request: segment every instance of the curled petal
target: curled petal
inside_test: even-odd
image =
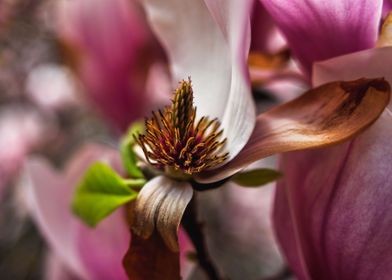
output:
[[[133,231],[138,235],[146,239],[151,236],[154,231],[155,227],[155,217],[156,213],[161,205],[170,188],[169,183],[164,177],[156,177],[144,185],[138,196],[135,206],[135,214],[133,227]]]
[[[157,219],[157,228],[166,243],[172,249],[178,250],[178,243],[177,234],[179,225],[185,209],[193,195],[193,189],[189,186],[184,186],[185,183],[182,184],[176,183],[176,186],[171,188],[171,190],[168,194],[168,198],[166,203],[162,203]]]
[[[383,79],[360,79],[349,82],[332,82],[310,90],[298,98],[290,102],[286,103],[260,115],[257,119],[256,127],[249,141],[242,151],[231,162],[217,169],[207,172],[199,177],[199,182],[206,182],[217,181],[229,176],[253,162],[260,159],[277,153],[329,146],[346,140],[362,131],[374,122],[380,115],[388,104],[390,96],[390,85]]]
[[[228,139],[226,148],[230,153],[229,157],[234,157],[246,143],[250,136],[255,122],[255,109],[251,95],[246,63],[246,56],[249,50],[250,39],[249,25],[250,5],[251,1],[242,2],[234,1],[226,1],[224,6],[210,1],[206,3],[202,0],[142,0],[151,24],[161,42],[167,51],[171,64],[171,69],[175,82],[190,76],[195,94],[195,104],[198,109],[199,116],[217,117],[222,123],[224,130],[224,137]]]
[[[177,234],[180,222],[186,207],[191,199],[193,194],[192,187],[186,182],[174,181],[164,176],[160,176],[153,179],[146,184],[142,189],[139,194],[135,204],[133,231],[140,236],[145,239],[149,238],[153,234],[155,226],[166,244],[171,250],[177,252],[178,250],[178,241]]]
[[[310,0],[260,0],[281,29],[294,53],[304,67],[307,72],[310,73],[312,63],[340,55],[373,47],[376,41],[378,33],[378,28],[381,16],[382,4],[382,0],[365,0],[359,5],[357,0],[332,0],[328,1]]]

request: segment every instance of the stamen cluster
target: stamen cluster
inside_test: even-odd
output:
[[[190,79],[188,81],[182,80],[175,91],[171,106],[167,106],[162,111],[152,112],[152,118],[145,121],[145,134],[139,135],[137,141],[142,148],[149,163],[160,169],[173,168],[178,171],[188,174],[198,173],[206,169],[219,165],[227,159],[229,153],[222,153],[221,151],[227,139],[220,140],[223,130],[219,130],[220,124],[216,118],[211,120],[207,117],[202,117],[196,123],[196,108],[193,104],[193,91]]]

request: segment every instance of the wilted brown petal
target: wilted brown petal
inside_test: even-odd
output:
[[[229,176],[255,161],[277,153],[328,146],[342,142],[358,134],[374,122],[380,115],[389,102],[390,94],[390,85],[383,79],[360,79],[355,81],[345,82],[332,82],[310,90],[298,98],[275,108],[258,116],[256,126],[249,141],[242,151],[229,163],[217,169],[204,173],[197,179],[201,182],[213,182]]]
[[[123,260],[123,264],[129,278],[133,280],[175,280],[180,279],[179,252],[174,252],[167,247],[159,234],[156,231],[147,239],[142,238],[132,232],[132,239],[131,244]]]
[[[191,199],[193,194],[193,190],[189,183],[185,182],[175,181],[163,176],[159,176],[149,181],[141,190],[136,201],[134,211],[134,221],[132,227],[134,233],[145,239],[149,238],[153,234],[155,226],[161,235],[167,246],[173,251],[178,251],[178,246],[177,233],[180,222],[186,207]]]

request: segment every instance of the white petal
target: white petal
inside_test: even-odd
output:
[[[168,53],[170,60],[174,83],[191,75],[195,94],[195,103],[198,108],[199,116],[217,117],[222,123],[224,130],[224,136],[228,138],[227,147],[231,158],[235,156],[246,143],[253,129],[255,121],[255,111],[250,92],[250,85],[246,68],[246,58],[249,48],[249,13],[245,8],[233,9],[234,5],[230,3],[229,7],[221,6],[223,12],[220,13],[219,26],[202,0],[142,0],[153,29]]]
[[[170,187],[171,189],[166,198],[162,203],[159,212],[156,223],[158,231],[159,231],[168,247],[174,251],[178,251],[178,241],[177,234],[180,223],[184,212],[187,206],[193,195],[193,190],[189,183],[185,182],[171,181],[172,185]]]
[[[189,183],[185,182],[175,181],[163,176],[159,176],[151,180],[143,187],[138,196],[135,207],[135,212],[134,223],[132,228],[135,233],[144,238],[150,237],[156,227],[168,247],[174,251],[178,251],[178,241],[177,234],[179,225],[185,209],[193,195],[193,190]]]
[[[135,214],[133,227],[133,231],[138,235],[146,239],[151,236],[155,228],[155,219],[156,213],[161,205],[162,202],[167,194],[170,190],[170,183],[164,176],[160,176],[151,180],[145,184],[138,195],[135,206]]]

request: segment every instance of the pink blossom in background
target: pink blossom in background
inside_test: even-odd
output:
[[[64,44],[66,52],[66,61],[74,67],[85,88],[87,99],[92,101],[96,107],[110,122],[113,128],[125,130],[131,122],[139,118],[149,109],[152,98],[146,90],[146,84],[151,64],[164,60],[162,52],[151,33],[146,23],[142,13],[136,1],[118,0],[87,0],[83,1],[71,0],[58,1],[57,9],[58,13],[57,31],[60,41]]]
[[[24,160],[28,153],[42,144],[50,138],[50,132],[48,129],[50,125],[44,124],[43,117],[35,111],[21,107],[14,106],[2,109],[0,112],[0,195],[4,188],[17,173],[22,165]],[[46,133],[47,139],[43,139],[41,135]]]
[[[103,161],[108,163],[118,170],[121,170],[119,156],[116,150],[97,144],[90,144],[79,149],[68,163],[62,173],[53,169],[47,161],[42,158],[30,158],[25,165],[25,174],[27,178],[26,191],[26,202],[36,224],[48,243],[50,250],[47,261],[46,274],[48,280],[94,279],[98,280],[117,279],[128,279],[122,265],[122,260],[128,248],[130,240],[129,228],[126,222],[124,208],[118,209],[95,228],[89,228],[71,212],[71,201],[78,182],[89,165],[96,161]],[[185,234],[181,231],[180,240],[182,272],[184,276],[189,274],[193,265],[186,260],[186,253],[192,250],[192,246]]]
[[[127,279],[121,263],[122,258],[128,246],[130,237],[125,221],[123,209],[118,210],[94,229],[90,229],[71,213],[71,200],[78,181],[88,166],[95,161],[100,160],[115,162],[119,160],[116,151],[97,145],[91,145],[83,148],[77,152],[75,157],[69,161],[63,174],[56,171],[45,160],[38,158],[29,159],[25,168],[28,180],[27,189],[27,203],[34,219],[53,253],[57,257],[65,269],[80,279]]]
[[[363,0],[359,6],[358,1],[354,0],[334,1],[326,1],[310,0],[302,1],[280,0],[276,1],[272,0],[260,0],[273,19],[281,30],[294,54],[304,69],[305,74],[310,74],[313,62],[348,53],[373,47],[376,41],[381,14],[382,4],[382,0]]]

